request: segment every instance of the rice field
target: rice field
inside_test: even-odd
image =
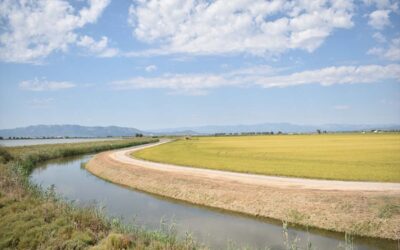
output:
[[[169,163],[185,166],[269,175],[326,179],[367,181],[400,182],[400,133],[386,133],[384,134],[349,134],[293,135],[240,136],[208,137],[196,137],[188,139],[182,139],[169,143],[135,152],[134,156],[146,160]]]

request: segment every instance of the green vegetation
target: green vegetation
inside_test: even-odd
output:
[[[179,165],[260,174],[312,178],[348,180],[400,182],[400,133],[388,133],[386,134],[337,134],[303,135],[238,136],[216,137],[200,137],[188,139],[183,139],[155,147],[142,150],[134,153],[134,156],[143,159],[153,161],[171,163]]]
[[[92,247],[96,249],[195,249],[196,247],[192,241],[188,239],[182,242],[178,242],[175,235],[167,230],[159,229],[161,231],[149,232],[133,226],[129,227],[122,225],[117,221],[106,218],[103,214],[94,208],[78,208],[57,198],[53,190],[42,190],[29,182],[28,175],[38,163],[49,159],[87,153],[91,153],[157,141],[156,139],[140,138],[136,139],[69,144],[46,145],[9,148],[0,148],[0,249],[84,249]]]
[[[0,153],[0,158],[8,157],[8,160],[13,159],[14,165],[26,174],[30,174],[34,167],[39,163],[47,160],[89,153],[93,153],[120,148],[133,146],[151,142],[155,142],[159,140],[151,138],[136,138],[137,139],[99,141],[80,143],[51,144],[16,147],[10,147],[1,149]]]

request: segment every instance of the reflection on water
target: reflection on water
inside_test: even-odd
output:
[[[107,182],[94,176],[81,167],[81,164],[89,160],[91,156],[86,156],[50,161],[34,171],[31,177],[32,181],[46,187],[54,184],[57,193],[69,200],[73,200],[82,205],[95,203],[105,207],[105,212],[109,215],[123,218],[123,220],[129,222],[133,220],[138,224],[149,229],[159,229],[161,220],[176,224],[177,234],[182,237],[189,231],[199,242],[217,249],[226,248],[229,242],[233,242],[237,245],[257,248],[284,249],[282,226],[279,222],[259,220],[249,217],[195,206],[162,198]],[[290,228],[289,233],[291,239],[299,237],[302,247],[306,245],[308,238],[312,243],[316,249],[338,249],[338,246],[344,244],[342,235],[319,230],[311,230],[308,234],[306,230]],[[356,249],[396,249],[396,242],[362,239],[356,239]]]

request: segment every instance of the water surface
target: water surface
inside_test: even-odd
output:
[[[247,246],[258,249],[263,249],[267,246],[271,249],[285,249],[282,224],[274,220],[269,221],[207,208],[195,206],[149,194],[117,185],[98,178],[82,168],[81,164],[88,161],[91,155],[78,157],[68,158],[47,162],[33,172],[31,176],[32,181],[46,187],[54,184],[57,193],[69,200],[73,200],[79,205],[97,204],[104,207],[106,214],[121,218],[127,222],[135,221],[135,223],[149,229],[155,230],[160,229],[160,220],[164,221],[170,225],[174,223],[179,237],[183,237],[189,231],[197,241],[215,249],[225,249],[231,241],[238,246]],[[304,247],[309,239],[316,249],[343,249],[344,243],[342,234],[333,233],[323,230],[307,230],[299,228],[289,228],[289,235],[291,240],[298,238],[299,244]],[[396,249],[396,243],[389,241],[369,239],[355,239],[356,249]]]
[[[61,139],[20,139],[10,140],[8,139],[4,140],[0,140],[0,145],[8,147],[21,146],[37,145],[44,144],[50,144],[69,143],[90,142],[95,141],[116,140],[121,138],[75,138],[65,139],[59,138]]]

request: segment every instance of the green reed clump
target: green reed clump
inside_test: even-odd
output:
[[[6,163],[12,160],[13,158],[12,156],[4,147],[0,146],[0,163]]]
[[[103,151],[139,145],[158,141],[158,139],[143,137],[145,138],[139,138],[120,140],[114,140],[78,143],[60,144],[25,146],[20,147],[0,148],[0,159],[5,159],[9,160],[13,159],[15,163],[15,167],[19,169],[19,171],[25,174],[30,174],[37,164],[47,160],[71,156],[91,153],[95,153]]]
[[[83,143],[46,145],[0,148],[0,249],[86,249],[91,248],[102,249],[196,249],[196,247],[185,242],[181,243],[176,240],[176,235],[167,235],[162,232],[151,232],[133,226],[131,228],[106,217],[102,211],[95,207],[78,207],[59,198],[55,193],[53,187],[45,190],[29,182],[29,175],[38,163],[52,159],[82,154],[92,153],[159,141],[153,138],[138,138],[134,139]]]

